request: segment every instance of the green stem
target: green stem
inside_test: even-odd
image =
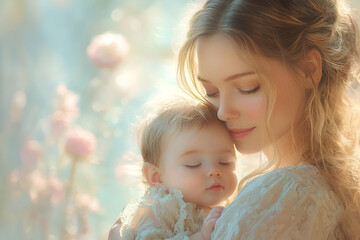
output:
[[[65,192],[64,201],[64,213],[62,223],[62,227],[61,232],[62,236],[61,240],[66,240],[67,233],[66,226],[67,221],[70,208],[69,205],[69,201],[73,192],[74,184],[74,180],[77,164],[77,159],[72,159],[72,161],[71,170],[67,187]]]

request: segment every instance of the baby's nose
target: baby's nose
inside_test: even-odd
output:
[[[220,170],[218,169],[213,169],[209,171],[209,176],[211,177],[216,176],[220,176],[221,174]]]

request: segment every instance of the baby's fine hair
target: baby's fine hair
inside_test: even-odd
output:
[[[175,134],[187,129],[194,127],[200,128],[211,123],[223,124],[216,116],[216,110],[208,104],[197,101],[196,100],[181,96],[177,96],[160,103],[152,113],[142,121],[140,123],[137,129],[137,135],[138,145],[142,155],[144,162],[148,162],[157,166],[159,166],[159,160],[161,156],[164,145],[168,140],[169,137],[174,137],[170,134]]]

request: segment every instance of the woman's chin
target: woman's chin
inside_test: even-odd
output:
[[[255,146],[249,145],[242,143],[238,142],[235,142],[235,146],[238,152],[242,154],[254,154],[259,152],[263,150],[258,146]]]

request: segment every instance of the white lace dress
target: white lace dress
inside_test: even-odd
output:
[[[182,194],[179,190],[171,189],[170,190],[165,187],[158,188],[152,187],[147,190],[142,198],[128,204],[121,213],[120,216],[121,223],[120,234],[121,240],[151,240],[160,239],[183,240],[189,239],[189,236],[199,231],[206,214],[204,211],[196,209],[196,205],[192,203],[187,203],[182,200]]]
[[[221,216],[217,221],[212,235],[212,239],[224,239],[228,240],[243,239],[254,239],[258,240],[267,239],[285,240],[300,239],[312,240],[335,239],[334,231],[343,212],[343,208],[338,198],[315,166],[304,164],[298,165],[282,168],[260,176],[246,184],[232,203],[223,211]]]

